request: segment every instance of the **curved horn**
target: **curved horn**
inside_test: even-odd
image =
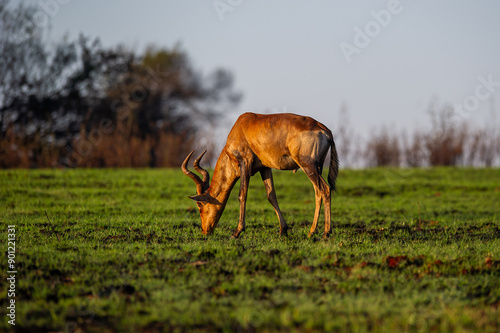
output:
[[[204,169],[200,167],[199,163],[207,151],[206,149],[194,162],[193,165],[196,171],[200,173],[203,177],[202,181],[206,187],[205,190],[208,189],[209,182],[210,180],[210,176],[207,170]]]
[[[194,181],[196,185],[198,195],[201,195],[204,191],[204,184],[202,180],[198,176],[187,169],[187,164],[189,160],[194,152],[193,150],[186,158],[182,164],[181,167],[183,173]]]
[[[199,163],[203,157],[206,152],[206,149],[193,163],[194,168],[201,174],[203,175],[203,181],[199,176],[188,170],[187,165],[194,151],[191,152],[186,158],[182,164],[181,168],[184,174],[186,175],[194,181],[196,185],[198,195],[202,194],[208,189],[209,185],[209,181],[210,177],[208,171],[207,171],[199,166]]]

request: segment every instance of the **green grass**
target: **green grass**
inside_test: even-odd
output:
[[[199,215],[195,204],[186,197],[195,194],[195,185],[178,170],[0,170],[0,221],[3,225],[0,240],[5,250],[0,279],[7,281],[7,225],[16,224],[17,250],[16,330],[23,331],[153,332],[160,331],[301,331],[436,331],[466,331],[497,332],[500,328],[500,169],[437,168],[404,170],[392,169],[342,170],[339,176],[339,191],[332,201],[333,234],[327,241],[322,240],[323,216],[315,238],[307,238],[314,210],[314,194],[312,186],[303,173],[275,172],[276,191],[285,218],[291,228],[288,239],[278,237],[279,223],[267,199],[259,176],[251,178],[247,209],[247,230],[236,240],[229,238],[238,218],[237,184],[214,235],[207,237],[201,234]],[[1,307],[7,306],[7,284],[1,283]],[[0,330],[10,328],[7,316],[1,315]]]

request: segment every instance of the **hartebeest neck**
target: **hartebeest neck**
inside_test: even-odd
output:
[[[215,169],[213,174],[212,181],[208,190],[208,193],[214,198],[222,204],[222,209],[223,209],[228,199],[230,193],[236,182],[239,178],[239,173],[238,168],[235,162],[231,160],[224,149],[223,149],[217,161]]]

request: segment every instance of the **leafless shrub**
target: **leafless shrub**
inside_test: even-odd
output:
[[[440,108],[437,107],[437,103],[432,103],[429,112],[431,119],[432,127],[430,133],[427,133],[424,138],[425,146],[428,152],[428,164],[432,166],[445,165],[443,166],[459,165],[463,159],[465,143],[468,133],[466,124],[458,125],[452,119],[453,109],[450,105],[446,105]]]
[[[383,127],[379,132],[374,132],[367,142],[365,156],[368,166],[376,167],[383,166],[399,166],[400,162],[401,150],[398,138],[395,134],[390,133],[387,128]]]
[[[10,126],[6,132],[5,138],[2,140],[0,140],[0,168],[11,168],[15,167],[22,168],[26,168],[30,167],[29,155],[27,150],[21,139],[20,139],[15,135],[13,126]]]
[[[411,141],[410,142],[407,135],[404,131],[401,136],[402,144],[402,162],[403,166],[412,167],[421,167],[425,165],[427,158],[427,154],[424,143],[425,134],[416,129],[415,132],[413,132]]]
[[[494,127],[489,127],[481,129],[477,129],[470,134],[469,142],[467,146],[467,160],[466,165],[475,166],[482,166],[491,167],[494,163],[497,154],[498,155],[497,143],[498,138],[494,130]]]

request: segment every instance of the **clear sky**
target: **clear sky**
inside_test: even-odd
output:
[[[86,0],[26,0],[42,8],[49,3],[51,38],[57,39],[66,33],[73,39],[80,33],[101,38],[106,47],[122,43],[140,51],[150,44],[172,48],[177,42],[188,53],[195,67],[206,73],[220,66],[231,70],[235,76],[235,87],[245,95],[236,112],[292,112],[312,116],[335,129],[341,104],[346,103],[355,130],[360,134],[385,124],[395,129],[423,127],[430,123],[426,110],[433,95],[443,103],[467,106],[465,120],[484,125],[494,100],[498,112],[500,103],[500,80],[500,0],[459,1],[455,0],[310,1],[288,0],[275,1],[253,0],[149,0],[145,1],[131,0],[110,1]]]

